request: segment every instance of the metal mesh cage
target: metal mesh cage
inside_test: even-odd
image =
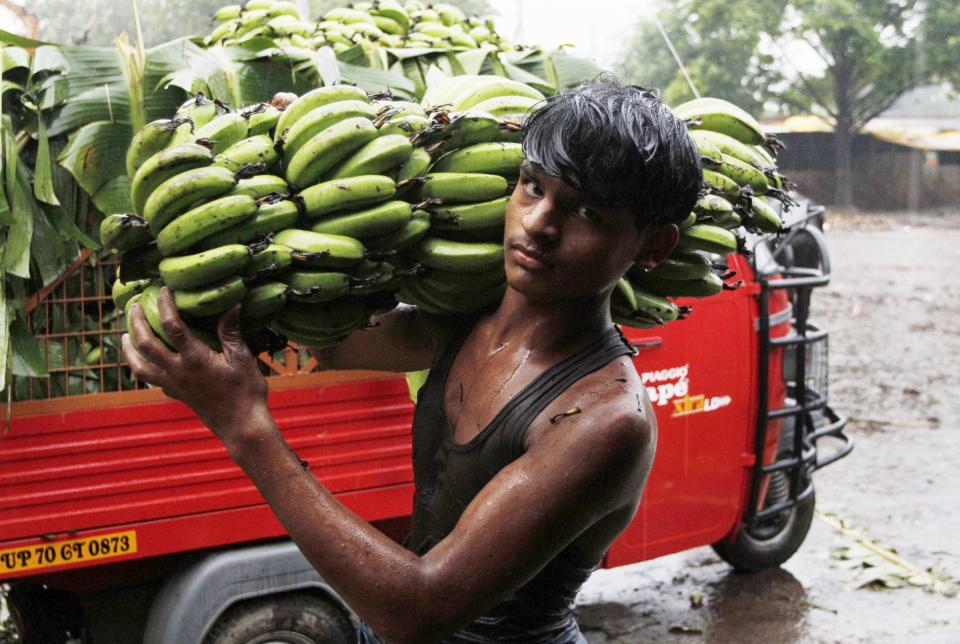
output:
[[[88,396],[111,392],[133,391],[149,387],[132,377],[120,350],[121,336],[126,330],[122,311],[116,309],[111,298],[111,288],[115,279],[118,260],[117,255],[107,254],[100,255],[86,249],[61,277],[31,297],[26,304],[28,327],[36,338],[49,374],[44,377],[14,376],[12,386],[12,401],[43,400],[71,396]],[[317,364],[305,349],[289,346],[280,352],[260,355],[261,371],[268,376],[291,376],[313,371]]]

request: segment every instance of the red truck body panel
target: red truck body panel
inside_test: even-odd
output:
[[[221,444],[186,407],[155,391],[103,396],[111,405],[45,413],[42,403],[17,404],[9,431],[0,437],[0,579],[38,577],[54,584],[59,576],[77,581],[76,569],[97,565],[101,572],[130,570],[133,562],[247,542],[283,537],[284,531],[246,476],[229,460]],[[642,504],[634,520],[609,550],[605,566],[619,566],[718,541],[736,530],[746,503],[757,416],[757,305],[749,267],[741,257],[730,257],[731,266],[746,283],[741,289],[686,303],[695,307],[690,319],[647,331],[624,329],[625,335],[639,346],[634,362],[653,402],[659,426],[657,454]],[[404,378],[380,374],[314,374],[273,380],[270,405],[289,444],[328,488],[361,517],[374,522],[410,517],[413,493],[410,432],[413,410]],[[780,353],[775,351],[771,364],[770,402],[777,405],[784,400]],[[771,302],[772,315],[788,305],[784,295]],[[764,459],[772,459],[776,447],[775,430]],[[90,574],[90,585],[102,585],[104,574]],[[774,336],[789,332],[788,322],[774,327]]]

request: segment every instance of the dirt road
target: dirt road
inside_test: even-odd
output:
[[[960,598],[948,596],[960,572],[960,328],[960,214],[900,216],[832,214],[828,218],[828,237],[833,263],[832,283],[814,295],[814,317],[830,331],[830,393],[833,406],[848,416],[857,447],[848,458],[815,474],[818,514],[803,548],[780,570],[754,575],[736,574],[707,548],[594,574],[578,598],[578,618],[589,642],[779,643],[796,642],[960,642]],[[881,583],[897,581],[888,575],[860,588],[878,569],[864,569],[857,558],[845,562],[830,556],[846,546],[863,553],[857,538],[892,552],[902,562],[880,571],[902,571],[904,565],[934,572],[945,580],[936,591],[912,586],[886,590]],[[844,533],[834,526],[838,519],[858,534]]]

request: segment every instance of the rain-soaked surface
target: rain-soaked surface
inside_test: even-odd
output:
[[[960,580],[960,214],[909,216],[829,214],[827,236],[833,262],[833,282],[814,293],[814,318],[830,331],[830,393],[832,405],[850,418],[849,430],[857,444],[851,456],[815,474],[818,513],[801,550],[780,569],[758,574],[737,574],[706,547],[639,564],[595,572],[578,597],[578,619],[589,642],[777,643],[784,642],[960,642],[960,597],[951,596],[948,582],[937,592],[909,585],[894,589],[878,589],[878,584],[860,586],[871,577],[855,558],[847,568],[831,554],[864,538],[895,552],[905,565]],[[859,534],[842,533],[828,522],[838,518]]]

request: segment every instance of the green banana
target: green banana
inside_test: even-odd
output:
[[[345,296],[330,304],[292,304],[284,309],[279,318],[279,323],[289,329],[295,329],[310,335],[316,334],[337,335],[348,332],[366,325],[369,319],[369,313],[362,298]]]
[[[244,275],[249,278],[259,280],[265,276],[280,272],[292,266],[293,260],[293,251],[289,247],[278,244],[270,243],[253,254],[250,262],[246,267]]]
[[[209,166],[183,172],[162,183],[150,196],[144,206],[143,217],[147,222],[152,233],[158,236],[168,224],[187,210],[192,204],[223,195],[233,189],[236,183],[233,173],[223,167]]]
[[[327,12],[323,15],[324,20],[335,21],[341,22],[346,24],[359,23],[375,24],[372,17],[364,11],[345,7],[336,7]]]
[[[769,161],[752,146],[743,143],[725,134],[708,130],[691,130],[689,134],[699,146],[701,141],[714,147],[718,151],[710,155],[704,154],[712,159],[720,159],[720,155],[724,154],[730,156],[750,165],[762,172],[776,165]]]
[[[721,196],[713,194],[708,194],[699,197],[694,207],[694,212],[700,215],[717,216],[734,212],[733,205]]]
[[[396,183],[389,177],[381,175],[367,175],[327,181],[310,186],[300,193],[299,198],[302,202],[305,216],[311,220],[330,213],[342,210],[360,208],[391,199],[396,193]]]
[[[256,164],[264,170],[278,160],[279,156],[269,135],[265,134],[259,134],[242,139],[233,144],[214,157],[213,164],[227,168],[234,172],[238,172],[247,166]]]
[[[155,154],[166,148],[170,143],[179,127],[189,128],[193,125],[185,120],[159,119],[146,124],[134,136],[126,153],[125,164],[128,177],[132,179],[139,167]]]
[[[397,182],[423,175],[428,169],[432,161],[430,154],[422,148],[415,147],[408,159],[401,164],[397,170]]]
[[[728,213],[714,218],[708,222],[712,225],[720,227],[729,230],[736,229],[742,225],[742,217],[737,213]]]
[[[675,251],[665,260],[654,267],[648,274],[655,277],[684,280],[697,279],[701,278],[707,273],[712,271],[712,266],[708,258],[696,252]]]
[[[402,135],[379,136],[362,146],[332,171],[332,179],[338,179],[366,175],[379,174],[397,167],[407,160],[414,149],[408,138]]]
[[[630,284],[633,290],[633,298],[636,302],[636,308],[627,312],[631,318],[649,319],[651,315],[658,325],[677,319],[681,312],[679,307],[664,297],[640,288],[632,282]]]
[[[444,204],[458,204],[487,201],[501,197],[506,193],[508,184],[506,179],[500,175],[477,173],[456,173],[434,172],[424,176],[425,180],[415,192],[418,200],[438,199]],[[441,214],[435,208],[434,214]]]
[[[677,117],[691,121],[690,125],[691,129],[704,129],[726,134],[745,144],[758,145],[765,141],[765,136],[759,123],[745,111],[733,104],[721,99],[711,98],[702,98],[693,100],[676,107],[673,111]]]
[[[411,247],[422,239],[429,231],[431,226],[429,213],[421,210],[413,212],[411,219],[403,228],[391,234],[363,241],[370,251],[380,252],[394,250],[399,251]]]
[[[452,110],[458,112],[467,110],[488,99],[500,96],[522,96],[541,101],[545,98],[539,91],[523,83],[502,77],[496,76],[476,76],[477,81],[468,85],[466,89],[457,96],[453,103]]]
[[[190,289],[212,283],[238,273],[251,261],[251,252],[249,247],[239,244],[231,244],[198,253],[184,256],[168,257],[161,261],[159,265],[160,274],[166,284],[173,289]]]
[[[230,19],[218,25],[208,34],[203,39],[203,44],[208,47],[214,44],[219,43],[235,32],[238,28],[240,23],[239,19]]]
[[[248,122],[248,136],[254,136],[262,134],[266,134],[271,135],[278,122],[282,112],[277,108],[270,104],[261,102],[247,109],[242,113]]]
[[[117,252],[127,252],[146,245],[152,241],[152,236],[148,230],[146,222],[141,218],[131,214],[114,214],[104,218],[100,226],[100,241],[106,247]]]
[[[433,268],[427,268],[425,276],[415,279],[425,279],[432,283],[439,290],[452,292],[468,290],[476,288],[485,289],[493,287],[505,281],[505,272],[503,266],[483,273],[468,273],[454,272]]]
[[[202,92],[187,100],[178,108],[175,114],[175,120],[184,119],[189,119],[194,126],[185,132],[191,136],[195,130],[203,126],[215,118],[220,110],[220,108],[217,103],[206,98]],[[186,142],[186,138],[182,141],[178,141],[179,136],[175,138],[173,143],[181,143]],[[180,132],[178,129],[178,136]]]
[[[369,12],[373,17],[380,16],[392,19],[398,23],[402,29],[402,33],[409,31],[411,24],[410,19],[407,12],[400,3],[395,0],[380,0],[373,5]]]
[[[271,281],[248,289],[248,291],[241,304],[241,315],[248,318],[261,319],[269,317],[279,312],[287,302],[287,296],[288,286],[281,282]]]
[[[209,166],[212,162],[214,157],[209,148],[195,143],[189,143],[163,150],[150,157],[138,168],[131,181],[131,202],[137,214],[143,214],[145,205],[148,199],[162,183],[186,171]]]
[[[284,15],[288,15],[298,20],[302,20],[302,15],[298,7],[292,2],[285,0],[276,0],[267,8],[269,16],[274,17]]]
[[[160,314],[158,300],[161,286],[155,283],[152,283],[144,289],[137,301],[147,322],[154,334],[162,340],[169,348],[173,349],[173,345],[169,337],[164,330],[160,321]]]
[[[740,194],[740,186],[737,182],[723,174],[703,167],[702,172],[703,183],[705,188],[726,198],[735,199],[739,198]]]
[[[503,244],[461,242],[435,238],[425,238],[414,247],[413,255],[416,260],[430,267],[454,272],[469,273],[479,273],[496,269],[503,265]]]
[[[710,225],[702,224],[697,224],[681,231],[677,245],[678,249],[700,251],[724,255],[737,251],[737,241],[735,236],[725,229]]]
[[[458,172],[492,174],[515,176],[519,173],[519,167],[524,157],[521,144],[492,142],[472,145],[459,149],[440,158],[430,171],[435,172]]]
[[[780,217],[764,199],[756,197],[750,197],[750,207],[745,211],[750,222],[762,231],[770,233],[781,233],[783,225]]]
[[[211,150],[215,155],[220,153],[247,136],[248,128],[247,120],[239,112],[227,112],[220,115],[201,127],[195,129],[193,133],[194,140],[203,139],[213,141]]]
[[[130,298],[140,293],[148,286],[152,283],[152,279],[148,279],[133,280],[128,282],[124,282],[119,279],[114,280],[111,290],[111,297],[116,309],[123,310]]]
[[[178,310],[188,315],[199,317],[204,317],[218,315],[228,310],[235,305],[242,302],[248,291],[241,276],[232,276],[223,281],[197,289],[183,289],[174,291],[174,301]]]
[[[236,186],[230,193],[230,195],[246,195],[258,199],[269,195],[280,194],[286,194],[289,188],[288,184],[280,176],[265,174],[259,174],[248,178],[239,180]]]
[[[427,116],[425,111],[419,103],[399,100],[376,101],[374,104],[380,114],[385,110],[391,115],[390,119],[402,116],[413,115],[424,118]]]
[[[283,274],[281,280],[290,287],[288,294],[288,300],[303,302],[322,302],[334,300],[345,295],[349,292],[351,282],[350,275],[340,272],[303,271],[295,270]]]
[[[296,229],[286,229],[275,234],[273,238],[275,243],[291,248],[294,252],[294,265],[313,268],[343,268],[353,266],[363,261],[366,249],[360,241],[351,237],[320,233]]]
[[[364,101],[368,100],[366,92],[357,87],[349,85],[333,85],[312,90],[302,95],[287,106],[283,111],[275,127],[275,140],[279,139],[293,124],[299,121],[308,113],[325,105],[336,102],[353,100]]]
[[[426,129],[431,125],[431,121],[427,118],[411,114],[393,117],[380,126],[379,130],[381,136],[390,135],[400,135],[409,138]]]
[[[632,285],[625,277],[621,277],[618,281],[616,286],[611,296],[611,307],[614,309],[622,309],[626,311],[635,311],[638,307],[638,302]]]
[[[375,262],[367,260],[354,270],[354,275],[359,281],[351,284],[350,291],[351,295],[367,295],[388,289],[393,290],[396,280],[395,268],[388,262]]]
[[[257,211],[256,201],[252,197],[245,195],[236,195],[223,197],[201,204],[178,217],[162,229],[157,236],[157,245],[162,254],[167,257],[178,254],[197,244],[206,237],[222,232],[254,216]]]
[[[214,14],[215,19],[222,22],[234,19],[240,16],[242,9],[241,5],[237,4],[231,4],[219,8]]]
[[[688,228],[696,223],[697,219],[697,215],[695,212],[691,212],[683,221],[677,224],[678,228],[681,230]]]
[[[406,32],[400,23],[393,19],[385,16],[376,15],[372,15],[376,25],[380,30],[388,34],[395,35],[404,35]]]
[[[412,219],[412,212],[410,204],[404,201],[395,200],[380,204],[368,209],[323,219],[311,226],[310,230],[314,232],[347,236],[363,241],[392,234],[403,228]]]
[[[290,161],[286,170],[286,180],[293,185],[304,189],[314,184],[332,168],[371,141],[377,138],[378,131],[371,121],[362,117],[353,117],[338,122],[312,138],[300,148]]]
[[[706,297],[715,295],[723,291],[723,280],[712,271],[705,274],[702,278],[691,280],[673,280],[646,275],[637,281],[639,285],[652,292],[663,296],[680,297]]]
[[[318,107],[306,113],[299,119],[291,123],[289,129],[278,137],[278,142],[282,141],[284,157],[291,160],[303,146],[314,137],[333,125],[348,118],[365,118],[372,121],[377,117],[377,111],[375,107],[365,100],[346,100],[332,103]]]
[[[498,96],[488,99],[477,104],[470,109],[481,112],[486,112],[496,117],[524,116],[536,106],[541,103],[542,99],[537,99],[525,96],[507,95],[509,96]]]
[[[504,196],[499,198],[481,202],[463,204],[449,207],[431,209],[431,225],[437,230],[485,230],[495,228],[502,229],[509,197]]]
[[[207,236],[194,246],[198,250],[207,250],[228,244],[252,242],[274,232],[294,226],[299,218],[299,212],[295,203],[288,200],[281,200],[273,203],[264,203],[259,205],[254,216],[218,233]]]
[[[433,150],[433,145],[438,147],[431,153],[434,155],[482,143],[489,143],[497,141],[501,133],[501,125],[499,119],[488,113],[473,111],[453,114],[448,122],[441,127],[428,129],[414,139],[415,145],[427,147]]]
[[[719,160],[723,152],[711,139],[709,135],[716,134],[707,130],[689,130],[688,134],[698,148],[702,159],[713,160]]]
[[[746,163],[723,153],[718,163],[708,163],[711,169],[731,179],[740,186],[750,186],[756,194],[763,194],[769,189],[769,182],[763,172]]]

